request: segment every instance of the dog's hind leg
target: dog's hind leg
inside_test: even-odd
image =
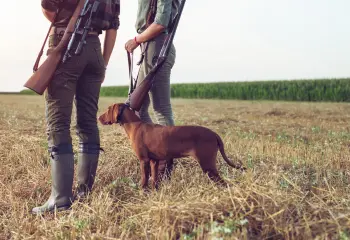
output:
[[[217,184],[219,185],[226,186],[226,182],[222,179],[218,173],[217,169],[215,168],[202,168],[203,171],[209,178],[211,180]]]
[[[216,152],[211,154],[209,153],[201,153],[197,154],[196,158],[198,161],[203,171],[209,178],[211,180],[217,184],[222,186],[226,186],[226,182],[221,178],[218,172],[216,164]]]

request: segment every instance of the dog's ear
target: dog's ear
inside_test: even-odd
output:
[[[111,110],[111,116],[110,114],[111,120],[111,122],[115,123],[117,120],[118,115],[119,111],[119,104],[114,104]]]

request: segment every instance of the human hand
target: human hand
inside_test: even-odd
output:
[[[131,39],[127,41],[125,45],[125,49],[130,53],[131,53],[140,45],[133,39]]]

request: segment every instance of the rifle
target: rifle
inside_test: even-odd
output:
[[[186,0],[182,0],[179,6],[178,12],[174,18],[171,25],[169,26],[169,30],[167,35],[165,38],[163,45],[156,63],[138,87],[135,88],[135,85],[133,83],[132,77],[130,77],[129,94],[128,99],[126,103],[129,107],[135,111],[139,111],[142,105],[143,101],[151,88],[152,87],[155,75],[159,69],[165,61],[168,55],[170,47],[173,41],[182,13]],[[130,57],[128,53],[128,60]],[[130,59],[129,62],[130,64]]]
[[[32,75],[23,86],[35,92],[40,95],[42,95],[49,84],[51,80],[53,75],[57,68],[62,58],[63,51],[66,47],[70,39],[72,33],[70,30],[73,26],[77,26],[78,21],[83,17],[80,13],[85,11],[86,8],[91,5],[90,0],[80,0],[69,23],[61,40],[59,44],[52,51],[41,65]],[[75,31],[78,29],[75,27]]]
[[[75,29],[72,35],[71,39],[69,43],[66,51],[63,57],[62,62],[65,63],[68,59],[72,57],[72,53],[71,52],[76,40],[77,37],[78,38],[77,34],[82,36],[74,53],[74,55],[79,55],[81,52],[83,47],[86,43],[86,37],[88,33],[88,32],[92,30],[91,25],[92,20],[93,16],[96,12],[100,3],[98,2],[100,1],[95,1],[94,0],[93,5],[89,4],[88,5],[89,1],[87,1],[79,17],[75,26]],[[90,10],[90,15],[86,21],[85,25],[83,28],[83,32],[81,33],[77,32],[81,29],[82,22],[82,18],[87,15]]]

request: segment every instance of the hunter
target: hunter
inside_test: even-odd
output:
[[[180,4],[180,0],[138,0],[138,6],[136,24],[135,24],[137,35],[125,43],[125,49],[131,53],[139,46],[141,46],[142,60],[137,79],[137,83],[136,87],[140,85],[142,81],[152,68],[156,62],[160,52],[169,27],[177,12]],[[151,101],[157,122],[161,125],[173,126],[174,122],[171,101],[171,92],[170,85],[171,71],[175,63],[176,53],[173,43],[169,49],[169,53],[164,63],[155,75],[153,85],[143,103],[138,114],[143,122],[152,123],[148,110]],[[161,161],[159,165],[159,170],[162,175],[165,170],[165,162]],[[171,171],[172,167],[172,161],[170,164],[168,170]]]
[[[99,0],[99,5],[96,16],[92,21],[92,29],[88,34],[82,53],[78,55],[74,55],[64,63],[59,65],[45,93],[48,146],[51,164],[51,195],[45,204],[31,209],[34,214],[55,211],[66,210],[70,208],[73,201],[77,199],[84,199],[91,190],[94,182],[99,158],[100,146],[100,138],[97,123],[97,116],[100,88],[105,76],[105,72],[109,62],[115,43],[119,26],[120,0]],[[43,14],[50,22],[54,22],[49,41],[49,52],[58,45],[75,10],[81,0],[41,0]],[[77,180],[78,184],[74,196],[72,190],[74,170],[74,157],[70,129],[73,101],[76,107],[76,133],[79,139],[78,161],[77,168]],[[103,53],[99,36],[105,30]]]

